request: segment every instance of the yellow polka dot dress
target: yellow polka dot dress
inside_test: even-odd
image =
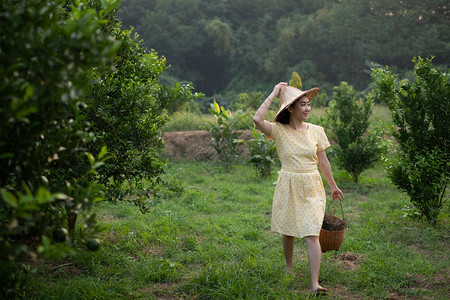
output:
[[[278,155],[282,165],[275,190],[273,199],[271,227],[272,231],[286,235],[299,237],[312,236],[318,236],[323,220],[326,201],[326,196],[321,178],[317,168],[318,162],[317,152],[325,149],[330,146],[329,142],[322,127],[307,123],[309,129],[302,131],[296,131],[286,124],[277,123],[273,123],[271,137],[274,141],[276,145]]]

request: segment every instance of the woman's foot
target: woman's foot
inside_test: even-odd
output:
[[[294,271],[294,267],[292,266],[293,267],[289,266],[286,266],[286,273],[291,276],[293,276],[295,274]]]
[[[312,288],[312,291],[315,296],[323,296],[327,295],[328,291],[327,289],[320,286],[316,286]]]

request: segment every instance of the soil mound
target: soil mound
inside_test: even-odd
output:
[[[182,132],[168,132],[164,133],[163,138],[167,155],[171,159],[180,159],[193,160],[208,161],[213,160],[217,157],[217,153],[213,147],[210,144],[212,137],[209,131],[186,131]],[[240,138],[246,142],[253,138],[251,130],[243,130]],[[238,146],[243,156],[248,156],[250,155],[246,144],[242,144]]]

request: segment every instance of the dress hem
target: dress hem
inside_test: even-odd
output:
[[[304,238],[310,236],[317,236],[318,238],[319,234],[310,234],[300,235],[296,235],[284,233],[280,231],[272,230],[270,230],[270,232],[279,234],[283,235],[296,237],[299,238]]]

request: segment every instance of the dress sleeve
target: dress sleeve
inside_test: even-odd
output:
[[[321,151],[324,150],[330,146],[329,140],[328,139],[324,131],[323,127],[319,126],[318,135],[317,147],[317,151]]]
[[[274,141],[276,141],[279,136],[280,125],[279,124],[275,122],[276,123],[271,123],[272,126],[271,135],[268,137]]]

